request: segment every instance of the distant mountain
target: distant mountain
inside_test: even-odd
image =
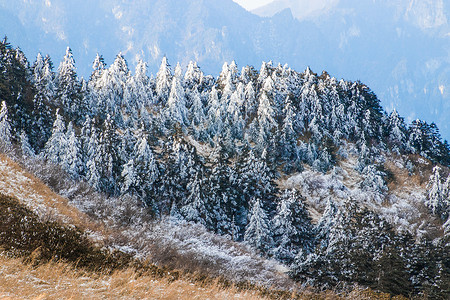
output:
[[[318,0],[314,1],[302,0],[277,0],[270,3],[257,8],[252,11],[253,13],[262,17],[271,17],[276,14],[286,9],[290,9],[295,17],[300,20],[305,19],[310,19],[317,16],[322,15],[330,10],[335,7],[339,0]]]
[[[205,72],[215,74],[219,72],[224,61],[236,60],[240,65],[250,64],[258,67],[263,60],[285,63],[296,69],[304,69],[309,65],[316,73],[326,69],[334,76],[361,80],[370,86],[389,110],[394,108],[407,117],[408,123],[417,118],[436,122],[444,138],[450,139],[450,42],[449,5],[442,0],[414,1],[405,0],[364,2],[352,0],[324,2],[323,6],[293,6],[294,1],[278,1],[273,4],[285,9],[280,11],[272,6],[255,11],[270,17],[260,17],[248,12],[230,0],[195,0],[183,1],[167,0],[135,1],[131,4],[119,0],[79,1],[48,0],[43,1],[14,1],[0,0],[0,33],[7,35],[12,43],[20,45],[30,58],[39,51],[50,54],[56,67],[68,44],[72,47],[80,74],[88,78],[96,52],[103,54],[107,63],[111,63],[118,52],[122,51],[133,66],[140,56],[149,63],[150,70],[155,73],[162,57],[166,54],[171,62],[180,61],[184,67],[191,60],[196,60]],[[294,2],[306,5],[304,0]]]

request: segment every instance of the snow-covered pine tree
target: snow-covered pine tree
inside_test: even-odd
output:
[[[203,102],[202,101],[201,96],[198,91],[195,89],[190,93],[190,96],[192,100],[192,105],[190,108],[190,117],[192,126],[199,127],[204,124],[206,118],[204,110]]]
[[[121,173],[122,181],[121,188],[121,192],[122,194],[131,193],[136,193],[137,183],[138,182],[136,174],[135,167],[134,159],[130,159],[123,167],[123,169]]]
[[[108,114],[104,122],[99,136],[98,147],[96,151],[96,168],[98,169],[100,176],[100,190],[110,194],[117,194],[119,187],[117,181],[121,173],[121,168],[122,162],[120,161],[119,148],[120,143],[119,142],[115,123]]]
[[[99,113],[104,113],[102,112],[106,107],[104,101],[101,100],[102,92],[103,81],[106,77],[106,65],[103,56],[97,53],[92,66],[92,72],[89,79],[88,84],[88,90],[85,96],[89,97],[90,103],[89,107],[92,112],[96,115]],[[87,100],[83,101],[87,103]]]
[[[189,152],[188,147],[184,141],[177,138],[178,137],[171,136],[168,142],[163,144],[163,153],[168,156],[162,169],[164,172],[161,177],[161,184],[157,194],[155,196],[160,206],[159,210],[162,212],[176,208],[178,212],[182,202],[187,196],[187,184],[190,177],[189,162]]]
[[[187,189],[187,196],[180,210],[180,212],[183,216],[186,221],[190,221],[202,224],[210,228],[212,227],[211,214],[210,210],[208,206],[210,196],[207,190],[207,176],[204,175],[205,169],[202,163],[199,160],[193,167],[192,174],[186,187]]]
[[[34,95],[33,102],[32,119],[33,117],[33,125],[31,129],[31,140],[36,149],[41,150],[51,134],[51,125],[53,122],[50,109],[49,104],[53,102],[55,90],[54,85],[54,78],[52,62],[47,55],[44,59],[39,52],[36,59],[36,60],[32,67],[32,81],[36,91]]]
[[[125,87],[123,98],[123,104],[126,112],[132,120],[131,124],[136,123],[139,118],[139,109],[142,107],[148,107],[153,104],[153,98],[149,79],[147,75],[147,64],[140,59],[136,67],[134,76],[130,76],[127,81]]]
[[[133,158],[134,156],[135,169],[137,180],[137,190],[140,196],[146,203],[148,205],[153,207],[156,203],[152,203],[154,199],[153,200],[154,185],[158,179],[159,175],[159,170],[157,162],[149,145],[147,139],[146,135],[143,131],[137,139],[137,143],[133,152],[134,153]]]
[[[450,209],[450,201],[448,192],[449,178],[442,184],[441,177],[441,169],[439,166],[435,166],[430,177],[427,187],[428,191],[427,195],[427,199],[425,203],[432,213],[440,217],[444,221],[449,217]]]
[[[280,157],[285,161],[285,165],[284,170],[287,172],[298,169],[297,142],[297,132],[300,132],[296,123],[295,113],[289,95],[286,99],[284,108],[283,109],[283,119],[279,146],[280,152]]]
[[[10,122],[8,118],[8,109],[5,101],[2,101],[1,105],[0,114],[0,144],[1,142],[0,148],[1,150],[6,152],[10,150],[11,150],[12,144],[11,140],[12,136],[11,130],[12,130]]]
[[[257,113],[258,129],[258,135],[255,141],[257,145],[257,149],[262,152],[262,149],[266,148],[270,146],[270,140],[276,133],[275,131],[278,125],[275,119],[276,115],[276,111],[274,109],[274,105],[273,100],[269,96],[272,78],[268,77],[265,82],[263,90],[259,98],[259,103]]]
[[[55,97],[57,106],[60,106],[69,117],[73,120],[78,120],[82,113],[84,117],[84,109],[81,105],[81,100],[80,85],[78,81],[75,64],[75,61],[71,49],[67,47],[65,55],[59,66],[55,81],[56,83],[56,93]]]
[[[90,186],[92,186],[95,190],[100,191],[101,185],[100,180],[101,172],[100,174],[101,168],[100,164],[101,160],[99,156],[101,154],[98,151],[99,146],[99,142],[96,127],[92,124],[90,131],[89,138],[84,146],[84,155],[86,163],[85,174],[86,179]]]
[[[213,227],[215,231],[221,234],[231,234],[234,226],[232,222],[233,215],[237,213],[238,209],[237,204],[237,194],[234,186],[235,174],[230,166],[229,156],[222,141],[218,141],[213,153],[212,166],[208,184],[208,191],[210,195],[210,199],[212,216],[210,217],[213,223]]]
[[[20,142],[22,154],[23,157],[32,158],[34,158],[36,155],[34,151],[29,142],[27,134],[22,130],[21,134],[20,135]]]
[[[285,190],[280,197],[276,213],[272,221],[275,246],[271,252],[279,260],[291,263],[300,250],[306,253],[310,252],[312,249],[313,235],[313,229],[308,212],[299,193],[295,190]]]
[[[194,89],[190,94],[190,98],[192,99],[192,104],[189,111],[192,132],[194,137],[198,140],[203,141],[207,141],[207,118],[205,112],[205,108],[201,96],[197,90],[198,89]]]
[[[56,118],[53,124],[52,134],[48,141],[47,141],[45,145],[43,154],[44,158],[56,164],[63,164],[66,153],[67,145],[66,130],[64,121],[62,117],[59,113],[59,108],[56,111]]]
[[[246,85],[244,91],[244,95],[245,99],[244,104],[244,108],[243,106],[245,119],[248,122],[252,120],[255,116],[258,108],[258,105],[256,97],[256,93],[253,86],[253,82],[249,81]]]
[[[222,133],[224,125],[223,120],[225,113],[224,108],[219,100],[218,91],[214,86],[209,94],[207,109],[208,109],[207,114],[207,129],[210,136],[214,136],[219,135]]]
[[[177,124],[179,126],[183,127],[188,124],[188,110],[186,106],[185,92],[182,86],[180,76],[174,76],[172,81],[169,98],[168,98],[166,106],[164,110],[164,114],[165,122],[169,128]]]
[[[334,201],[329,197],[327,200],[324,211],[317,225],[316,230],[316,238],[320,243],[320,248],[328,248],[329,235],[336,222],[336,216],[338,212],[338,208]]]
[[[235,139],[239,140],[243,138],[244,122],[243,117],[241,111],[243,95],[243,86],[239,85],[242,88],[237,88],[232,94],[230,98],[226,109],[226,113],[224,122],[228,132],[229,132],[228,140],[229,140],[227,144],[232,144]],[[227,147],[228,149],[233,148],[233,145],[229,145],[232,147]]]
[[[202,85],[204,76],[203,73],[198,66],[196,62],[190,61],[187,67],[187,69],[184,78],[184,82],[186,87],[190,90],[198,89]]]
[[[260,250],[263,253],[267,253],[273,247],[274,243],[272,235],[272,225],[266,211],[266,209],[263,205],[263,201],[257,198],[256,198],[251,201],[253,202],[248,216],[248,223],[245,232],[244,237],[244,241],[256,249]]]
[[[362,172],[364,179],[360,185],[363,191],[367,192],[377,203],[381,204],[385,198],[384,192],[387,192],[388,188],[384,178],[386,174],[378,169],[376,166],[371,164],[365,167]]]
[[[387,132],[386,132],[388,139],[393,145],[393,152],[400,153],[406,143],[406,133],[407,129],[403,118],[399,116],[398,112],[394,109],[389,116],[387,122]]]
[[[129,80],[130,76],[130,72],[126,61],[121,52],[116,56],[116,57],[113,63],[109,68],[107,74],[106,90],[107,94],[107,111],[110,115],[115,117],[116,122],[120,120],[118,119],[120,110],[123,104],[124,92],[126,88],[126,85]]]
[[[275,209],[275,200],[274,195],[276,195],[278,191],[274,182],[275,176],[274,172],[269,167],[264,157],[257,157],[253,149],[247,144],[246,144],[241,152],[241,154],[236,162],[236,167],[234,168],[238,174],[237,183],[236,183],[244,198],[244,203],[249,204],[252,198],[258,198],[268,202],[265,206],[270,206],[270,210]]]
[[[76,179],[83,175],[83,164],[81,146],[73,128],[72,122],[70,122],[67,128],[66,137],[66,141],[67,141],[64,152],[65,154],[63,161],[62,160],[63,167],[72,177]]]
[[[170,65],[168,63],[166,56],[164,56],[161,63],[159,70],[157,73],[156,78],[156,87],[157,103],[162,106],[165,106],[171,88],[172,76],[170,69]]]

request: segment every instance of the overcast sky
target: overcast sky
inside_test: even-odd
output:
[[[239,4],[246,9],[249,10],[249,11],[262,6],[269,3],[275,1],[273,0],[232,0],[235,2]]]

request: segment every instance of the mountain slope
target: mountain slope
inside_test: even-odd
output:
[[[0,150],[23,156],[25,166],[82,211],[108,229],[102,241],[105,246],[173,268],[202,272],[232,280],[275,286],[286,290],[303,283],[324,288],[347,287],[357,284],[396,294],[429,294],[446,297],[450,263],[447,256],[450,234],[450,146],[442,140],[437,126],[417,119],[408,126],[396,111],[387,114],[374,93],[363,83],[335,79],[325,72],[319,75],[308,69],[300,73],[288,67],[264,62],[259,71],[247,65],[240,73],[235,63],[225,64],[218,78],[204,75],[196,63],[190,63],[185,73],[178,64],[173,73],[165,57],[155,78],[147,77],[145,63],[140,61],[134,74],[129,71],[126,60],[120,53],[108,68],[97,55],[94,70],[88,81],[78,80],[70,47],[57,73],[52,73],[49,57],[38,56],[37,62],[29,67],[23,53],[3,41],[0,45],[0,92],[3,99],[0,110]]]

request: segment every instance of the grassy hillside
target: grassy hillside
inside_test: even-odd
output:
[[[64,198],[54,193],[48,186],[25,171],[18,165],[5,156],[0,156],[1,175],[0,182],[0,211],[7,213],[0,220],[0,297],[8,299],[74,299],[86,297],[93,299],[107,298],[162,299],[275,299],[286,298],[309,299],[388,299],[389,295],[374,292],[370,290],[356,290],[344,295],[329,291],[321,292],[305,289],[298,293],[262,288],[248,282],[235,282],[214,276],[214,272],[188,272],[191,265],[185,262],[182,272],[169,267],[158,266],[134,258],[130,255],[117,250],[107,250],[98,246],[98,239],[94,241],[93,236],[112,234],[112,230],[105,230],[103,226],[75,208]],[[181,266],[178,255],[174,250],[163,255],[160,250],[159,262],[174,260],[173,266]],[[98,234],[91,233],[95,228],[99,229]],[[218,262],[210,261],[211,266]]]

